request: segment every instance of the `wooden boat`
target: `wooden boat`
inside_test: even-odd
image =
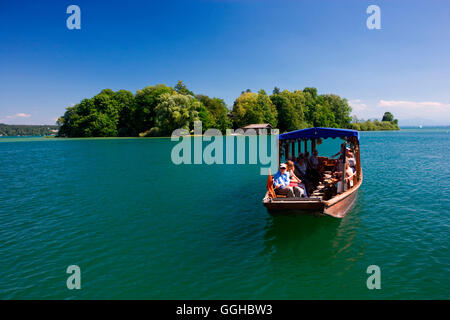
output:
[[[347,190],[330,195],[322,191],[332,189],[337,181],[329,176],[331,172],[327,170],[333,167],[337,160],[323,157],[319,157],[321,176],[320,187],[311,194],[309,198],[288,197],[275,194],[273,187],[273,181],[269,172],[267,187],[267,192],[263,200],[263,204],[271,214],[300,214],[311,213],[319,215],[329,215],[338,218],[342,218],[351,210],[355,203],[363,178],[360,160],[359,135],[358,131],[354,130],[327,128],[321,128],[317,127],[300,130],[290,132],[279,135],[278,145],[279,149],[279,165],[284,155],[284,160],[289,159],[289,154],[296,155],[296,145],[297,147],[297,152],[301,153],[301,146],[303,141],[304,147],[303,153],[308,150],[308,142],[310,142],[312,151],[316,150],[316,144],[324,139],[331,138],[340,138],[346,140],[341,146],[341,154],[344,169],[347,162],[346,151],[347,143],[353,151],[356,160],[355,169],[356,170],[352,186],[348,185],[344,174],[342,174],[342,186],[347,185]],[[329,177],[328,183],[326,181],[325,177]]]

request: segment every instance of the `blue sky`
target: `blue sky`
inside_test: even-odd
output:
[[[248,88],[255,92],[261,88],[270,93],[274,86],[290,90],[313,86],[321,93],[335,93],[349,100],[359,118],[380,118],[385,111],[390,111],[404,124],[450,124],[450,0],[408,1],[404,0],[376,1],[349,0],[343,1],[226,0],[178,1],[39,1],[0,1],[0,122],[20,124],[52,124],[65,108],[97,93],[104,88],[135,90],[158,83],[172,85],[182,79],[192,91],[224,98],[230,108],[240,92]],[[367,7],[373,3],[381,8],[381,30],[370,30],[366,27]],[[72,3],[81,8],[81,30],[70,30],[66,28],[67,8]]]

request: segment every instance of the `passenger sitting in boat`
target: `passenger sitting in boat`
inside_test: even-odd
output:
[[[350,148],[346,147],[346,161],[349,165],[353,172],[356,172],[356,167],[355,169],[356,164],[356,160],[354,154]],[[341,152],[337,153],[340,154],[341,154]],[[342,154],[341,157],[342,159]]]
[[[310,156],[308,151],[305,151],[303,158],[305,159],[305,162],[307,166],[308,169],[309,166],[309,158]]]
[[[314,186],[315,187],[319,184],[321,177],[321,175],[319,169],[319,162],[318,157],[317,159],[318,154],[317,150],[314,150],[309,158],[309,175]]]
[[[289,160],[286,164],[287,164],[287,172],[290,178],[290,186],[294,188],[294,191],[296,187],[299,188],[301,198],[302,197],[308,197],[306,192],[306,188],[304,184],[303,185],[302,180],[297,177],[294,172],[294,162]]]
[[[356,163],[355,157],[353,152],[351,148],[345,147],[346,153],[346,160],[349,164],[353,171],[354,172],[356,171],[355,167]],[[342,153],[340,150],[338,153],[332,156],[333,157],[340,155],[341,155],[342,158]],[[343,145],[345,145],[344,143]]]
[[[318,154],[317,150],[314,150],[311,156],[309,157],[309,161],[311,168],[317,170],[318,168],[319,162],[318,157],[317,159]]]
[[[353,170],[349,163],[346,163],[346,178],[347,183],[350,188],[353,187],[354,183],[355,171],[353,171]]]
[[[297,177],[301,179],[303,183],[306,188],[304,189],[307,191],[307,195],[311,193],[313,188],[312,187],[310,180],[307,175],[307,166],[304,158],[302,154],[300,154],[296,161],[294,165],[294,173]]]
[[[346,156],[346,160],[354,174],[356,171],[356,167],[355,169],[356,163],[356,161],[354,155],[349,148],[348,150],[347,148]]]
[[[354,153],[353,155],[352,149],[347,147],[346,150],[346,157],[350,158],[354,158]]]
[[[301,195],[299,187],[291,187],[290,184],[290,177],[286,170],[287,168],[286,163],[285,165],[284,163],[280,165],[280,169],[279,170],[275,175],[273,180],[274,190],[276,194],[285,195],[288,197],[294,197],[294,195],[298,197]]]
[[[354,178],[355,174],[349,165],[349,163],[346,163],[345,168],[346,168],[345,173],[345,182],[343,185],[342,180],[339,180],[336,185],[337,191],[337,193],[341,193],[347,190],[348,189],[353,187],[354,183]],[[342,176],[342,171],[340,174],[341,178]]]
[[[303,177],[306,175],[307,167],[306,163],[305,162],[303,154],[300,154],[295,164],[295,172],[297,176]]]
[[[340,178],[342,176],[343,168],[343,161],[342,157],[340,157],[337,162],[332,171],[333,171],[333,175],[337,178]]]

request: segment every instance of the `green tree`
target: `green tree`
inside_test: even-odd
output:
[[[177,93],[187,95],[194,96],[194,93],[188,89],[184,83],[180,80],[181,81],[178,81],[175,87],[175,90]]]
[[[290,131],[297,129],[299,127],[299,123],[297,115],[295,113],[294,107],[292,103],[288,97],[284,94],[274,94],[270,97],[272,102],[276,106],[278,113],[278,127],[281,132]]]
[[[118,133],[117,128],[119,121],[119,115],[121,106],[119,101],[115,99],[115,93],[110,89],[105,89],[91,99],[84,99],[77,105],[68,108],[63,117],[58,118],[58,122],[61,126],[59,133],[60,136],[78,137],[87,137],[96,136],[100,137],[113,136],[117,136]]]
[[[255,120],[258,121],[259,119],[253,119],[252,110],[256,104],[256,94],[249,92],[243,92],[235,101],[233,105],[232,115],[233,117],[233,124],[235,128],[242,127],[246,125],[251,123],[255,123]]]
[[[272,95],[280,94],[280,92],[281,92],[279,88],[275,86],[272,93],[274,94]]]
[[[226,129],[231,128],[231,122],[228,117],[229,110],[223,100],[218,98],[211,98],[205,95],[196,95],[196,99],[200,101],[205,107],[208,111],[210,115],[213,122],[211,126],[220,130],[225,133]]]
[[[73,125],[74,116],[76,116],[76,108],[74,107],[67,107],[65,112],[64,115],[58,118],[57,123],[60,127],[58,134],[58,136],[68,137],[72,137],[71,132]]]
[[[311,126],[315,126],[314,122],[316,110],[317,100],[317,89],[308,87],[304,88],[303,92],[305,99],[305,119],[307,123]]]
[[[382,122],[383,121],[393,122],[394,121],[394,117],[392,113],[388,112],[385,112],[382,118]]]
[[[270,99],[270,98],[262,88],[258,93],[257,96],[257,103],[258,105],[257,110],[262,113],[262,121],[259,123],[268,123],[272,125],[273,127],[277,127],[278,121],[278,113],[276,108]]]
[[[199,120],[202,122],[202,130],[203,132],[207,130],[207,129],[214,128],[215,126],[214,118],[212,116],[205,106],[200,102],[197,100],[199,102],[199,106],[197,107],[198,115]]]
[[[333,127],[344,128],[349,128],[351,123],[351,116],[350,114],[352,109],[349,105],[347,100],[342,98],[337,95],[331,94],[326,94],[324,95],[320,95],[317,100],[321,104],[327,108],[329,112],[334,115],[334,122],[332,125]]]
[[[134,136],[138,133],[134,130],[135,128],[134,122],[135,102],[135,96],[130,91],[126,90],[119,90],[113,94],[113,99],[117,101],[119,108],[118,136]]]
[[[242,93],[234,102],[232,114],[233,114],[233,122],[235,128],[242,127],[249,124],[256,123],[270,123],[273,127],[277,127],[277,111],[271,100],[263,90],[261,90],[257,93],[247,92]]]
[[[304,117],[305,102],[305,98],[302,91],[298,90],[293,92],[286,90],[283,91],[278,93],[273,94],[270,98],[273,103],[276,107],[278,115],[278,127],[281,132],[291,131],[308,127]]]
[[[174,130],[181,128],[192,130],[194,121],[200,120],[199,113],[202,109],[206,110],[199,101],[189,95],[175,94],[165,93],[160,97],[160,101],[155,109],[155,125],[148,134],[153,135],[161,135],[166,136],[171,135]]]
[[[328,107],[320,104],[319,103],[316,107],[316,112],[314,113],[313,124],[314,127],[337,127],[336,123],[335,122],[335,117]]]
[[[163,84],[159,84],[154,86],[149,86],[136,92],[135,100],[134,123],[134,131],[138,133],[146,131],[155,126],[155,109],[160,101],[160,97],[164,94],[175,94],[176,92],[174,89]]]
[[[95,136],[100,137],[113,136],[117,136],[117,126],[119,119],[119,103],[113,99],[113,91],[109,89],[105,89],[91,99],[84,99],[78,104],[73,107],[69,107],[63,117],[57,121],[62,124],[59,135],[74,137],[90,137]]]
[[[82,109],[82,114],[85,115],[81,120],[81,125],[84,131],[83,136],[87,137],[92,136],[102,137],[113,136],[117,136],[117,127],[119,120],[119,103],[114,98],[114,92],[110,89],[105,89],[95,96],[87,103],[80,104],[80,108]]]

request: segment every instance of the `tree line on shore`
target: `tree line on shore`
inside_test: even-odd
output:
[[[55,125],[12,125],[0,123],[0,136],[42,136],[54,134],[58,129],[59,127]]]
[[[394,130],[398,130],[400,129],[398,125],[398,124],[390,122],[384,121],[380,121],[377,119],[373,120],[370,120],[364,121],[360,123],[352,123],[352,129],[360,131],[373,131]]]
[[[398,125],[398,120],[394,118],[393,114],[389,112],[385,112],[380,122],[378,119],[370,120],[361,120],[354,116],[352,120],[351,129],[362,131],[370,131],[393,130],[398,130],[400,129]]]
[[[236,129],[252,123],[268,123],[283,132],[310,127],[354,128],[360,130],[389,130],[398,129],[397,123],[393,119],[384,119],[380,122],[354,122],[350,116],[351,108],[346,99],[333,94],[318,95],[316,87],[292,91],[275,88],[270,96],[263,90],[252,92],[247,88],[234,102],[232,110],[229,110],[223,99],[200,94],[195,94],[187,88],[181,80],[173,88],[162,84],[145,87],[134,94],[126,90],[115,91],[106,88],[90,99],[84,99],[79,103],[66,109],[65,113],[56,123],[60,125],[59,136],[70,137],[150,136],[170,136],[175,129],[182,128],[192,131],[194,122],[198,120],[202,121],[202,129],[216,128],[225,133],[226,129],[232,128]]]

